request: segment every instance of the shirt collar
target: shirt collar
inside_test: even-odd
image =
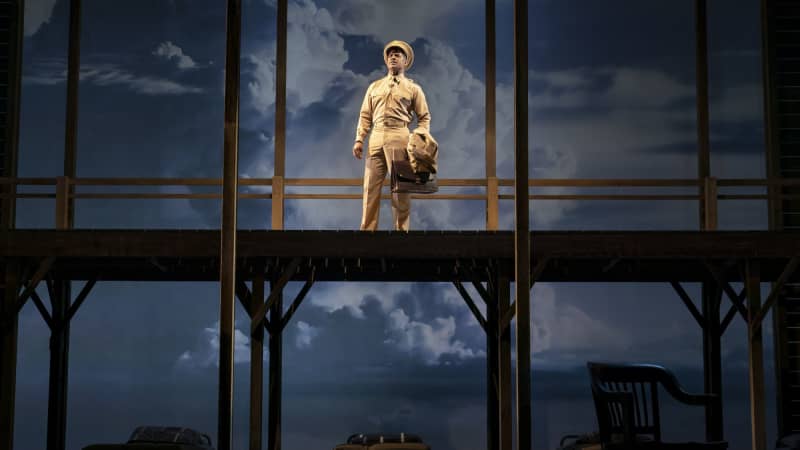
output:
[[[397,75],[393,75],[390,73],[388,73],[386,79],[387,81],[391,81],[395,78],[396,78],[401,82],[406,80],[405,74],[403,73]]]

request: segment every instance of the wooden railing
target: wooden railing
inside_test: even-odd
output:
[[[628,200],[651,201],[679,200],[704,202],[705,206],[704,229],[713,230],[717,228],[717,203],[722,200],[769,200],[769,193],[720,193],[720,188],[758,188],[800,186],[799,179],[719,179],[710,177],[705,179],[529,179],[529,188],[697,188],[697,193],[626,193],[565,194],[530,193],[529,200]],[[72,199],[222,199],[222,192],[200,193],[123,192],[77,192],[80,186],[130,187],[205,186],[221,187],[221,178],[75,178],[60,177],[0,178],[1,198],[5,201],[16,199],[56,199],[56,228],[64,228]],[[286,193],[286,187],[361,187],[362,178],[275,178],[239,178],[239,187],[270,187],[270,193],[239,192],[238,199],[273,199],[273,215],[283,217],[283,200],[320,199],[362,199],[362,193]],[[484,193],[442,193],[411,196],[416,199],[433,200],[478,200],[486,202],[487,229],[496,229],[499,200],[513,200],[514,195],[501,193],[501,187],[512,187],[515,180],[503,178],[438,179],[439,186],[445,188],[484,188]],[[18,192],[20,187],[31,187],[54,186],[53,192]],[[800,194],[773,194],[785,199],[800,198]],[[278,227],[273,220],[273,228],[282,229],[282,220]],[[768,192],[780,192],[780,189],[764,189]],[[391,196],[384,193],[383,198],[387,200]]]

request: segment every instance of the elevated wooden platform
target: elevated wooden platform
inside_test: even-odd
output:
[[[433,232],[288,231],[243,230],[238,232],[237,266],[242,279],[251,280],[257,267],[273,268],[285,266],[293,258],[303,259],[293,277],[302,281],[313,266],[316,281],[454,281],[469,273],[471,280],[488,281],[487,266],[508,266],[508,276],[513,280],[514,232],[473,231]],[[777,281],[790,258],[800,255],[800,232],[756,231],[752,232],[700,231],[549,231],[532,233],[532,266],[538,281],[699,282],[710,279],[709,267],[729,267],[748,260],[759,262],[762,282]],[[55,279],[88,280],[214,281],[219,279],[220,230],[15,230],[0,233],[0,254],[3,260],[16,260],[33,269],[45,258],[55,257],[50,273]],[[742,281],[740,270],[728,270],[721,274],[728,281]],[[800,273],[790,279],[798,280]]]

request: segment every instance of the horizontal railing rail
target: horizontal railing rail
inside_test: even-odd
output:
[[[618,192],[588,193],[529,193],[529,200],[560,200],[689,201],[709,201],[706,223],[716,229],[716,202],[724,200],[767,200],[771,195],[784,200],[800,198],[800,193],[786,193],[780,188],[800,186],[800,179],[729,178],[724,180],[711,177],[705,179],[678,178],[672,179],[529,179],[528,186],[533,190],[552,188],[600,189],[617,188],[657,188],[698,189],[694,192],[644,193]],[[0,177],[0,199],[56,199],[57,215],[67,214],[65,207],[71,199],[222,199],[222,178],[87,177],[74,178],[60,177]],[[240,189],[264,189],[270,192],[238,192],[238,199],[281,200],[272,206],[283,216],[283,200],[354,200],[363,198],[361,193],[323,192],[295,192],[295,188],[347,188],[362,187],[362,178],[239,178]],[[487,213],[496,220],[498,200],[513,200],[514,195],[502,192],[503,188],[513,187],[515,180],[508,178],[454,178],[437,180],[441,188],[480,188],[483,192],[412,195],[414,199],[437,200],[480,200],[487,202]],[[221,192],[81,192],[80,187],[130,188],[153,187],[219,187]],[[766,192],[752,193],[721,193],[720,188],[759,188]],[[18,191],[25,188],[46,188],[49,192]],[[388,199],[391,195],[385,194],[381,198]]]

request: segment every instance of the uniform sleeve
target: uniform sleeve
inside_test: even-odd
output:
[[[365,95],[360,111],[356,132],[355,141],[364,143],[363,142],[372,126],[372,106],[370,100],[370,96],[373,86],[374,85],[370,85]]]
[[[413,107],[417,117],[418,123],[418,127],[430,131],[430,124],[431,118],[430,113],[424,92],[418,85],[417,88],[417,93],[414,99]]]

